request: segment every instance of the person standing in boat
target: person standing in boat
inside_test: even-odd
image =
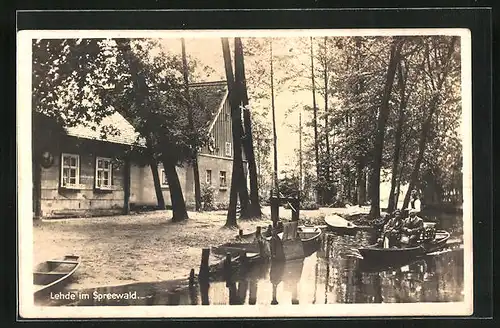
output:
[[[401,243],[411,246],[415,246],[419,243],[420,237],[424,229],[424,224],[423,219],[418,216],[419,210],[413,208],[409,210],[409,217],[403,220],[402,231]]]
[[[418,211],[418,213],[420,213],[422,209],[421,208],[421,201],[419,198],[417,190],[412,190],[411,195],[410,208]]]
[[[377,242],[382,243],[384,248],[387,248],[399,245],[399,241],[401,237],[401,230],[403,226],[403,217],[401,211],[397,209],[394,211],[392,216],[387,222],[384,226],[381,236]]]

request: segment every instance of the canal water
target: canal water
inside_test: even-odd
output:
[[[373,243],[376,236],[366,231],[360,231],[354,235],[342,235],[326,232],[322,235],[320,246],[317,252],[302,260],[289,261],[284,264],[263,264],[255,265],[245,272],[234,274],[231,281],[220,281],[190,287],[180,285],[175,288],[165,282],[157,283],[141,283],[127,286],[105,287],[90,290],[70,291],[88,296],[71,301],[50,300],[43,305],[75,305],[79,306],[94,305],[180,305],[272,304],[323,304],[346,303],[402,303],[425,302],[458,302],[463,301],[464,280],[463,247],[445,249],[437,253],[393,266],[365,267],[360,259],[350,256],[350,250]],[[451,232],[453,239],[460,240],[462,236],[462,215],[441,214],[437,216],[428,215],[425,219],[437,222],[437,228]]]

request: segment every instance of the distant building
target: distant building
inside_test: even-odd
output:
[[[126,158],[125,153],[132,147],[145,147],[136,143],[138,134],[130,123],[120,113],[116,112],[103,120],[100,125],[93,128],[89,126],[62,127],[41,114],[34,113],[33,148],[34,163],[33,176],[33,209],[36,217],[62,217],[122,213],[130,206],[155,206],[157,202],[151,169],[141,158]],[[213,115],[208,121],[210,141],[200,152],[198,158],[200,182],[212,185],[216,191],[216,202],[225,203],[229,202],[229,190],[233,157],[231,119],[226,83],[222,81],[192,84],[190,90]],[[176,168],[187,206],[194,206],[194,180],[192,167],[186,165]],[[158,171],[165,203],[171,205],[167,178],[160,163]],[[105,138],[99,134],[104,125],[120,131],[119,135],[109,135]]]

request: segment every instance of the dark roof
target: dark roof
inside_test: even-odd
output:
[[[190,93],[193,100],[197,105],[197,107],[194,112],[195,118],[207,125],[211,125],[217,118],[217,114],[221,109],[227,97],[227,85],[226,81],[215,81],[213,82],[203,82],[190,84]]]
[[[127,145],[132,145],[136,144],[138,133],[130,122],[121,114],[118,111],[102,119],[100,124],[87,123],[71,127],[62,127],[67,135],[82,138]],[[211,125],[217,119],[217,115],[221,109],[227,97],[227,85],[225,81],[216,81],[214,82],[208,82],[194,83],[190,84],[190,92],[194,100],[197,104],[194,114],[195,119],[203,125]],[[118,134],[108,133],[104,138],[101,131],[109,127],[120,132]],[[145,142],[143,138],[139,138],[139,146],[145,146]],[[43,117],[45,115],[39,114]]]

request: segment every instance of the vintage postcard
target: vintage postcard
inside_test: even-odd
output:
[[[19,307],[21,318],[220,317],[296,317],[469,315],[473,313],[472,266],[472,210],[471,33],[466,29],[355,29],[345,30],[107,31],[22,31],[18,33],[18,79],[17,110],[18,176]]]

